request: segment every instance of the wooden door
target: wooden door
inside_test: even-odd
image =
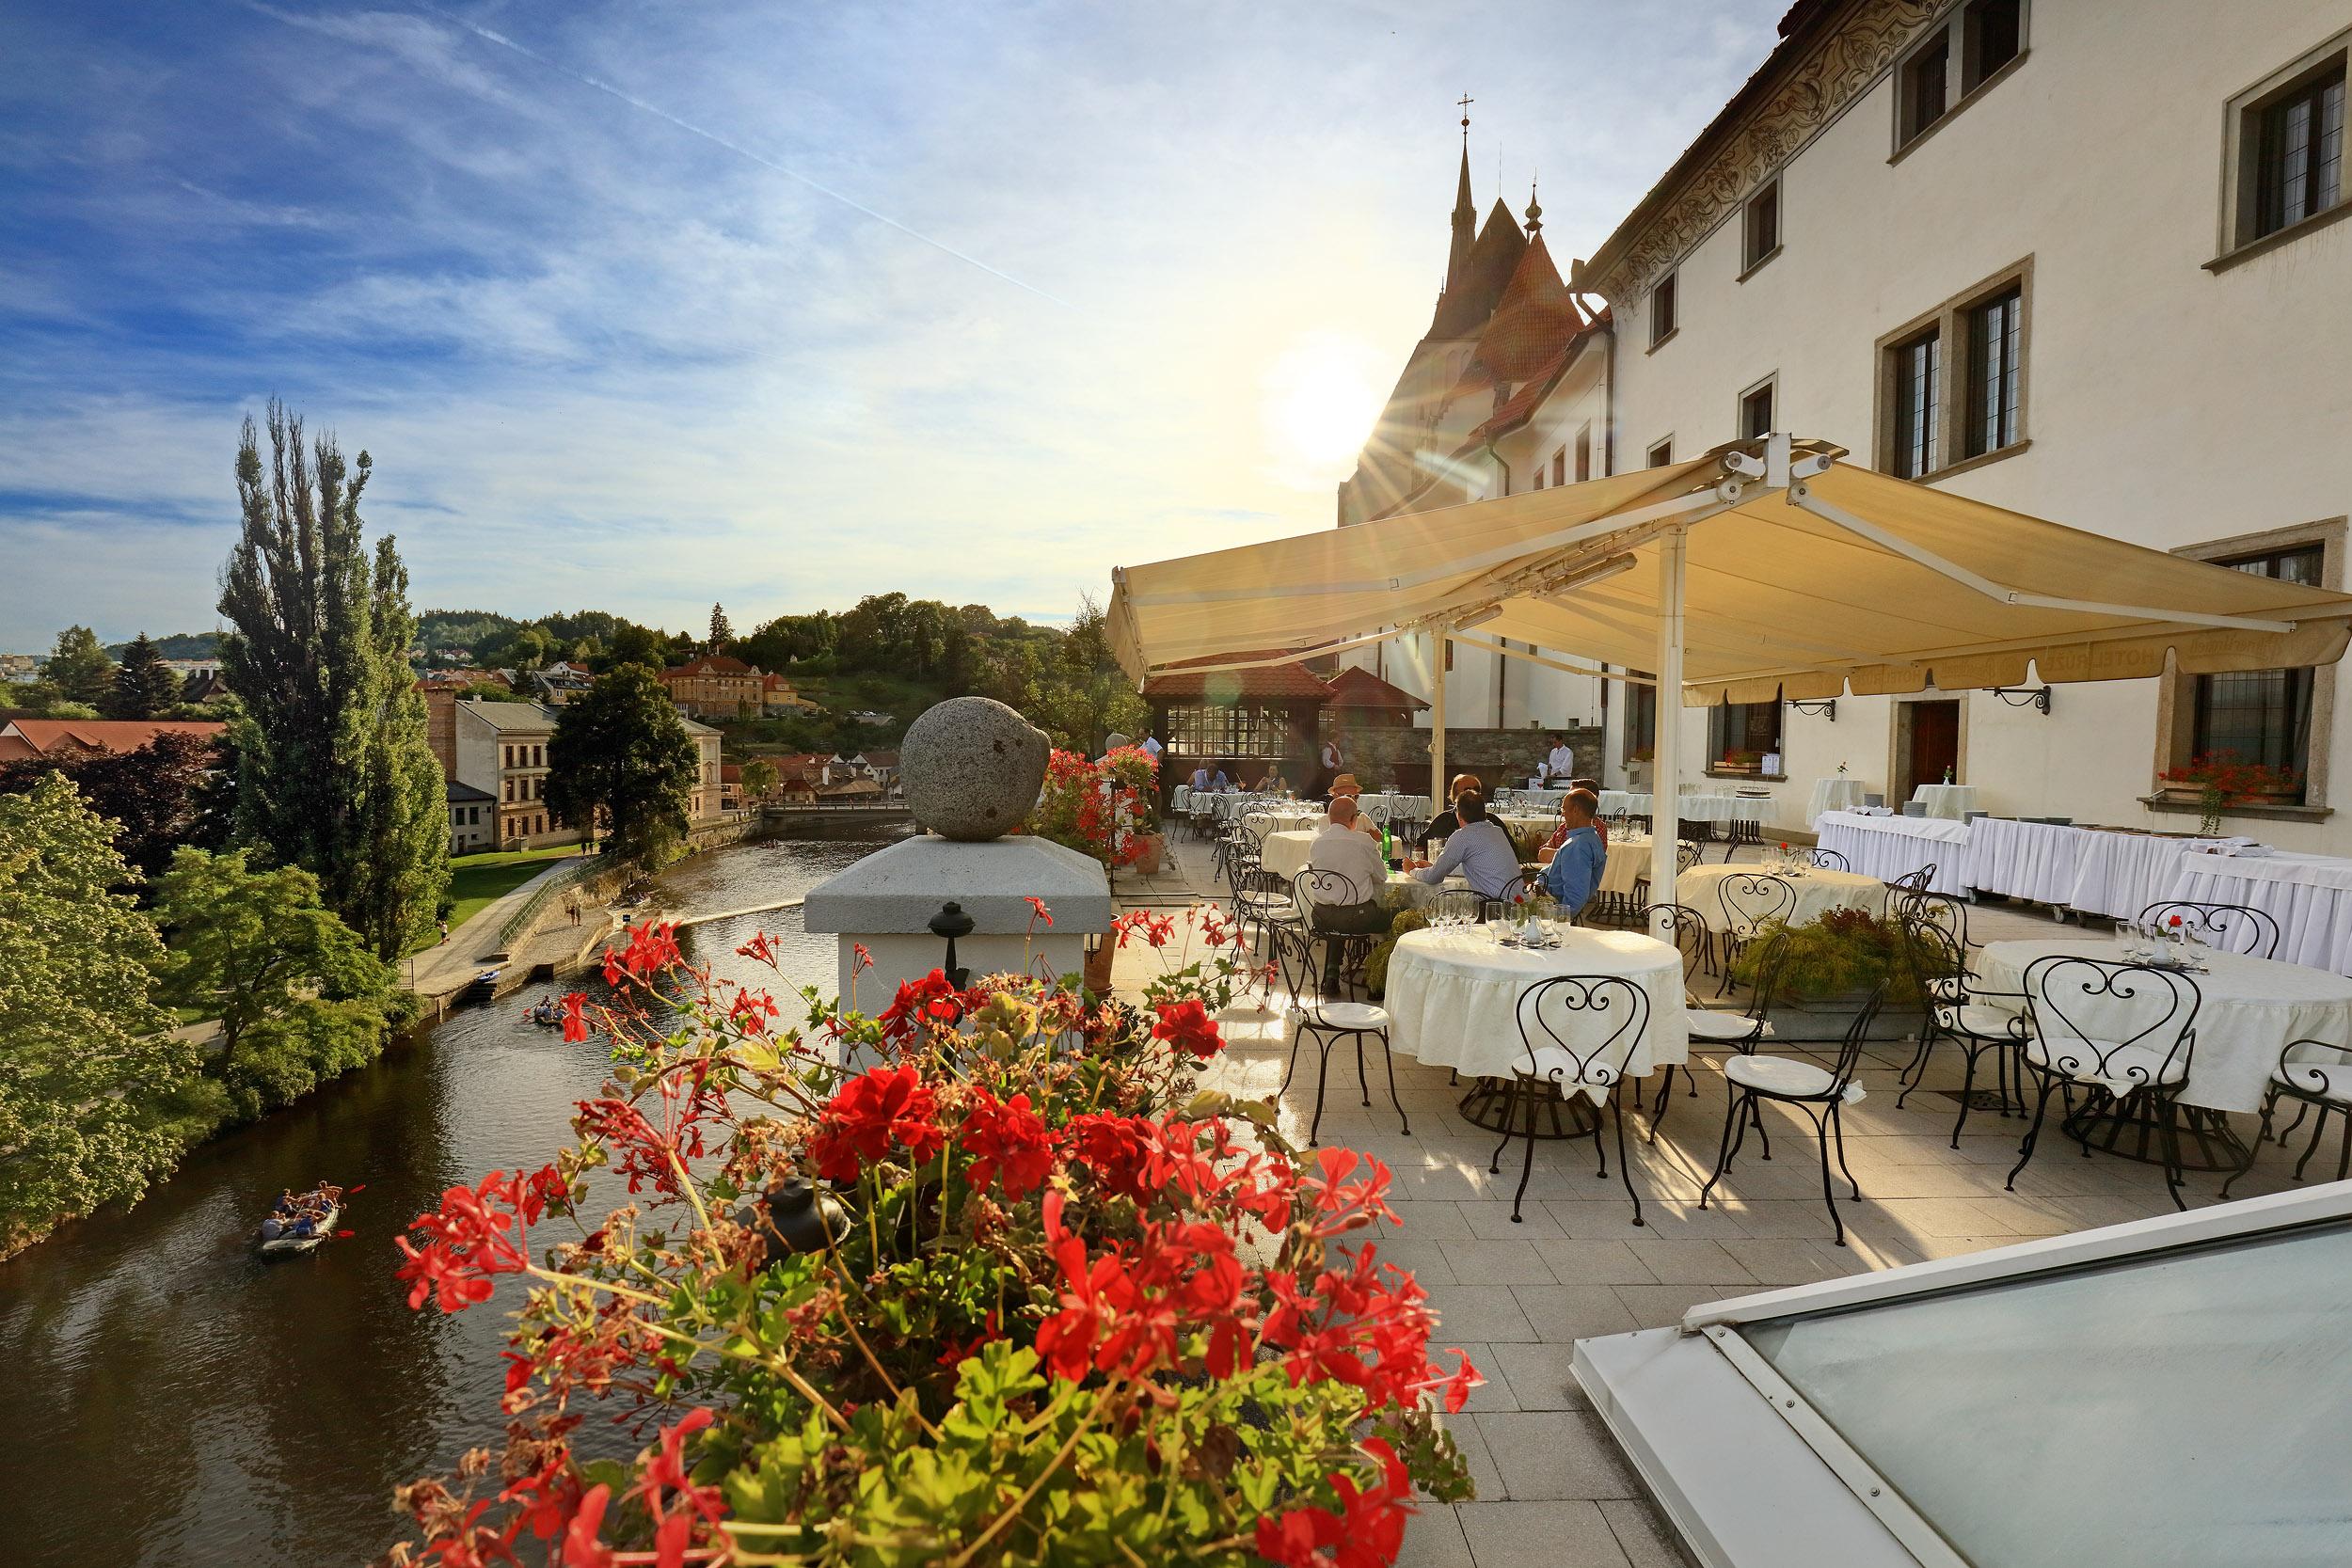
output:
[[[1960,705],[1956,700],[1905,704],[1905,712],[1909,721],[1908,774],[1902,798],[1906,800],[1917,785],[1943,783],[1948,768],[1958,779]]]

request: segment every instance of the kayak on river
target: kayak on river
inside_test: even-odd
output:
[[[312,1251],[333,1232],[344,1189],[341,1187],[324,1183],[305,1194],[282,1193],[271,1214],[261,1225],[258,1240],[259,1250],[265,1257],[279,1257]]]
[[[522,1015],[525,1021],[540,1027],[560,1027],[564,1021],[562,1008],[551,995],[544,998],[538,1003],[525,1008]]]

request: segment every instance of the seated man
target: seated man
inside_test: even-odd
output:
[[[1575,918],[1597,890],[1607,863],[1606,843],[1595,827],[1598,802],[1593,792],[1579,788],[1571,791],[1562,803],[1565,836],[1541,876],[1541,884],[1569,918]]]
[[[1212,789],[1215,774],[1210,766],[1203,764],[1196,768],[1188,781],[1189,786],[1196,793],[1206,792]]]
[[[1454,775],[1448,791],[1449,808],[1438,813],[1429,824],[1424,839],[1451,838],[1461,825],[1458,810],[1458,801],[1465,793],[1481,790],[1480,781],[1473,775],[1465,773]]]
[[[1445,851],[1434,864],[1412,873],[1424,883],[1438,884],[1459,868],[1471,890],[1483,897],[1499,897],[1520,875],[1518,852],[1505,830],[1487,817],[1482,795],[1473,786],[1455,799],[1454,813],[1460,824],[1450,835]]]
[[[1302,896],[1315,930],[1334,935],[1375,935],[1387,932],[1391,918],[1379,900],[1388,880],[1388,867],[1380,856],[1377,839],[1359,831],[1359,811],[1353,796],[1339,796],[1330,802],[1327,824],[1317,834],[1311,847],[1307,872],[1302,875]],[[1337,989],[1339,942],[1327,943],[1326,990]]]
[[[1604,852],[1609,845],[1609,829],[1606,819],[1597,815],[1598,793],[1599,787],[1597,781],[1580,778],[1571,781],[1570,789],[1589,792],[1594,798],[1596,812],[1591,825],[1599,837]],[[1564,799],[1559,821],[1544,847],[1547,855],[1556,853],[1571,832]]]
[[[1288,792],[1291,786],[1284,778],[1279,766],[1276,765],[1268,769],[1256,787],[1262,792],[1279,794]]]

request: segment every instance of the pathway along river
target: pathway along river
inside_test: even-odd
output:
[[[391,1239],[448,1184],[545,1161],[566,1141],[573,1101],[596,1093],[606,1066],[602,1050],[519,1022],[521,999],[458,1012],[296,1106],[197,1151],[173,1179],[132,1211],[103,1212],[0,1266],[0,1559],[14,1568],[138,1563],[187,1568],[329,1568],[368,1563],[401,1535],[389,1498],[396,1483],[450,1469],[465,1449],[502,1442],[501,1354],[518,1287],[455,1317],[408,1310]],[[749,844],[695,859],[664,874],[665,903],[681,911],[736,909],[795,896],[897,834],[867,829],[841,838]],[[366,1186],[341,1221],[358,1232],[306,1258],[263,1265],[250,1248],[251,1230],[278,1191],[325,1179]],[[689,953],[747,981],[764,972],[733,953],[759,928],[775,935],[789,985],[833,985],[834,939],[805,934],[796,910],[717,922],[688,933]],[[594,1419],[581,1434],[601,1450],[633,1450],[638,1441]],[[619,1182],[591,1177],[592,1207],[610,1208]]]

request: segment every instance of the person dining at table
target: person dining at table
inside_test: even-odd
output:
[[[1229,778],[1222,768],[1204,763],[1196,769],[1190,780],[1190,786],[1195,793],[1219,792],[1230,792],[1232,787]]]
[[[1458,869],[1471,890],[1483,897],[1499,897],[1520,875],[1518,854],[1507,832],[1486,814],[1483,798],[1474,786],[1456,797],[1453,813],[1459,824],[1448,836],[1447,847],[1435,863],[1411,873],[1422,882],[1439,885]]]
[[[1570,782],[1571,792],[1581,791],[1591,794],[1594,811],[1591,826],[1597,834],[1605,856],[1609,842],[1609,830],[1606,818],[1598,815],[1598,781],[1578,777]],[[1556,854],[1573,830],[1566,810],[1567,800],[1565,796],[1561,805],[1559,821],[1543,847],[1545,856]]]
[[[1360,830],[1360,811],[1353,796],[1336,796],[1329,803],[1327,824],[1317,832],[1309,849],[1308,871],[1335,874],[1320,895],[1309,900],[1311,925],[1319,932],[1331,936],[1377,935],[1387,932],[1391,917],[1379,899],[1390,875],[1376,838]],[[1341,942],[1327,943],[1326,990],[1336,989]],[[1338,902],[1333,895],[1350,890],[1358,895],[1354,902]],[[1313,894],[1318,879],[1310,876],[1307,888]]]
[[[1458,803],[1463,794],[1480,791],[1482,786],[1475,775],[1466,773],[1454,775],[1448,791],[1449,808],[1439,813],[1430,821],[1423,840],[1447,839],[1459,830],[1462,821],[1458,813]]]
[[[1562,833],[1549,861],[1540,877],[1541,885],[1571,920],[1576,917],[1599,886],[1607,861],[1606,842],[1597,827],[1598,800],[1596,794],[1581,788],[1572,790],[1562,802]]]

